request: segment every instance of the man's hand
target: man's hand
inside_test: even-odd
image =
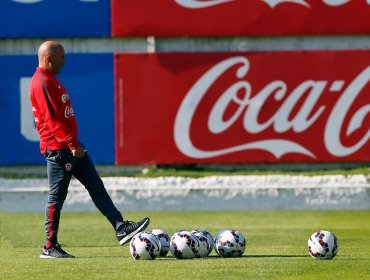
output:
[[[71,150],[71,151],[73,155],[74,156],[79,158],[83,157],[85,153],[83,148],[82,145],[80,145],[75,148],[76,149]]]

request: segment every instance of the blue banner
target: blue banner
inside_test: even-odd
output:
[[[67,63],[57,77],[67,89],[79,125],[79,139],[86,147],[93,160],[97,164],[114,164],[114,109],[113,54],[67,54]],[[0,165],[21,165],[44,164],[44,157],[40,154],[38,133],[35,128],[29,98],[29,83],[38,63],[36,54],[35,56],[0,56],[0,66],[2,70],[0,78]]]
[[[110,0],[0,0],[0,38],[35,38],[40,37],[42,38],[49,37],[110,37],[111,32],[110,28],[111,24],[110,13]]]

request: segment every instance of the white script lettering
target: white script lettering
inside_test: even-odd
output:
[[[208,1],[200,0],[175,0],[176,3],[181,6],[186,8],[193,9],[199,9],[206,8],[217,5],[228,3],[234,1],[238,1],[236,0],[206,0]],[[280,4],[288,3],[297,4],[310,8],[310,4],[305,1],[307,0],[260,0],[268,5],[272,8],[274,8]],[[352,0],[322,0],[324,4],[328,5],[329,6],[340,6],[346,4]],[[366,0],[366,3],[370,5],[370,0]]]
[[[332,83],[322,80],[317,81],[311,80],[304,81],[288,94],[286,82],[279,80],[273,81],[268,84],[252,97],[252,87],[249,82],[242,79],[247,76],[250,66],[249,60],[241,55],[223,60],[206,72],[191,88],[182,102],[177,113],[174,125],[174,139],[179,150],[189,157],[201,159],[223,155],[243,150],[258,149],[268,151],[277,158],[289,153],[297,153],[314,158],[317,158],[309,149],[296,142],[278,137],[271,139],[266,139],[211,151],[201,150],[194,145],[190,135],[190,130],[196,111],[199,111],[199,105],[212,85],[228,70],[237,67],[235,74],[237,80],[223,92],[214,104],[207,119],[207,126],[210,133],[219,134],[224,132],[235,124],[237,120],[242,118],[244,130],[251,134],[261,133],[269,128],[273,128],[277,135],[292,130],[295,134],[304,132],[314,125],[327,108],[323,105],[318,106],[319,97],[327,90],[336,91],[343,87],[344,81],[333,81]],[[345,117],[349,117],[347,113],[357,97],[370,80],[370,67],[368,67],[346,88],[330,113],[326,125],[324,135],[324,144],[328,152],[335,156],[347,156],[359,150],[370,138],[370,128],[366,133],[353,147],[345,147],[342,143],[340,137]],[[353,114],[346,132],[347,136],[361,127],[365,118],[370,112],[370,105],[365,105]],[[264,122],[259,121],[262,109],[268,100],[273,100],[279,104],[278,109]],[[227,109],[231,104],[236,108],[231,116],[225,121],[224,117]],[[243,96],[237,94],[241,91],[245,92]]]

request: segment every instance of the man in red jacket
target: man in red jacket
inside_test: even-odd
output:
[[[60,72],[65,63],[65,52],[62,45],[54,41],[45,41],[39,48],[38,52],[39,64],[32,78],[30,86],[30,98],[36,127],[40,135],[40,149],[46,160],[49,185],[49,191],[45,217],[46,237],[46,242],[41,252],[40,258],[72,258],[73,256],[64,251],[59,244],[57,238],[61,210],[67,195],[69,183],[72,175],[84,185],[96,206],[112,225],[116,233],[116,237],[122,245],[128,242],[137,233],[146,229],[149,223],[149,218],[145,218],[138,222],[125,221],[121,214],[114,205],[104,186],[102,181],[96,171],[95,167],[83,145],[78,141],[78,126],[67,91],[55,75]]]

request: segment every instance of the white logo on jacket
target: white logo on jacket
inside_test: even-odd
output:
[[[72,107],[66,106],[65,111],[65,118],[70,118],[68,117],[74,116],[74,112]]]
[[[66,101],[69,100],[69,97],[67,93],[63,93],[65,94],[62,94],[62,102],[64,103],[68,102]]]

